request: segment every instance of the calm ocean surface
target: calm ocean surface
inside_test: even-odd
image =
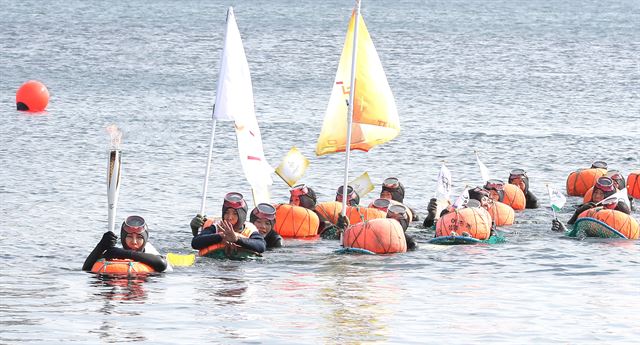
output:
[[[640,337],[640,241],[566,241],[550,231],[552,215],[548,207],[517,213],[515,225],[505,228],[509,242],[503,245],[439,247],[424,243],[434,234],[417,223],[409,231],[422,243],[418,251],[394,256],[338,256],[336,241],[287,241],[287,247],[267,254],[261,262],[231,262],[200,259],[196,265],[142,281],[104,281],[79,269],[107,227],[106,171],[108,139],[104,128],[113,122],[123,129],[123,176],[117,220],[134,213],[144,216],[151,225],[151,242],[162,252],[191,253],[189,221],[199,208],[226,9],[233,5],[252,73],[256,110],[268,162],[275,167],[294,144],[312,161],[303,181],[314,187],[321,201],[330,200],[342,179],[344,154],[314,157],[315,143],[322,123],[353,3],[349,1],[16,1],[0,0],[0,344],[129,343],[287,343],[291,344],[426,343],[440,344],[497,343],[636,343]],[[640,1],[363,1],[362,12],[397,101],[402,130],[398,138],[367,153],[353,153],[350,177],[367,171],[378,189],[361,199],[367,203],[374,199],[385,176],[398,176],[407,188],[406,202],[423,217],[443,158],[453,174],[454,190],[481,183],[474,149],[495,177],[507,178],[510,168],[522,167],[530,173],[533,193],[547,206],[545,182],[563,188],[568,173],[601,158],[626,175],[640,168]],[[231,123],[218,123],[207,207],[209,215],[218,215],[223,195],[230,190],[250,194],[240,167]],[[52,94],[47,114],[33,116],[15,111],[15,91],[28,79],[42,80]],[[281,180],[274,178],[273,202],[286,202],[289,191]],[[571,197],[559,217],[566,222],[579,199]]]

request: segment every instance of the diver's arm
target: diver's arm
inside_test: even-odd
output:
[[[127,250],[119,248],[114,247],[109,249],[105,252],[105,258],[110,259],[129,259],[146,264],[150,266],[157,272],[164,272],[167,268],[167,261],[159,255],[150,254],[131,250]]]
[[[254,231],[249,238],[238,237],[235,243],[236,244],[244,248],[254,251],[258,253],[263,253],[266,249],[266,243],[264,238],[258,231]]]

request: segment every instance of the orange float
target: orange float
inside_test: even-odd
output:
[[[590,187],[585,193],[583,199],[583,203],[587,203],[592,201],[592,199],[593,191],[594,187]]]
[[[627,180],[627,191],[628,195],[636,199],[640,199],[640,170],[632,172],[628,177]]]
[[[37,112],[44,111],[49,101],[49,93],[45,85],[38,81],[34,80],[30,80],[21,85],[16,94],[16,109],[22,111]]]
[[[393,219],[383,218],[379,218],[349,226],[345,231],[343,237],[343,246],[346,248],[355,248],[364,249],[379,254],[402,253],[407,252],[406,241],[403,229],[399,222]]]
[[[515,217],[515,213],[513,209],[509,205],[496,201],[495,200],[489,209],[489,213],[494,222],[498,226],[512,225],[514,221]]]
[[[503,188],[503,194],[504,196],[502,202],[505,204],[509,205],[512,209],[517,210],[524,210],[526,206],[526,198],[524,193],[517,185],[511,184],[505,184]]]
[[[566,183],[566,188],[568,196],[584,196],[588,189],[594,186],[595,182],[599,177],[606,176],[608,170],[604,169],[594,168],[590,168],[588,169],[579,169],[569,174]]]
[[[277,233],[284,237],[295,238],[302,238],[316,236],[318,232],[319,224],[319,219],[315,212],[302,207],[286,204],[276,205],[276,218],[275,229]]]
[[[104,274],[125,275],[146,274],[150,273],[155,272],[153,268],[143,263],[135,261],[128,259],[115,259],[107,260],[103,258],[95,262],[90,272]]]
[[[379,218],[386,218],[387,213],[378,209],[374,208],[355,206],[348,206],[347,208],[346,217],[348,218],[351,225],[357,224],[362,222],[371,220]]]
[[[578,219],[583,218],[592,218],[600,221],[608,225],[629,239],[638,239],[640,235],[640,226],[634,218],[623,212],[610,209],[604,209],[600,207],[592,208],[581,213],[578,217]]]
[[[485,240],[489,238],[491,229],[492,220],[490,214],[483,208],[477,207],[456,209],[440,218],[436,224],[436,237],[447,236],[452,236],[452,232],[455,232],[458,236],[462,236],[466,232],[472,237],[481,240]]]
[[[319,215],[327,220],[333,224],[337,224],[338,217],[341,213],[342,209],[342,203],[337,201],[329,201],[327,202],[322,202],[317,204],[315,210]]]

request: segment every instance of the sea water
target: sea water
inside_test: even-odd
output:
[[[106,173],[108,138],[104,127],[116,123],[123,131],[123,175],[117,214],[118,223],[129,214],[143,215],[150,225],[150,241],[162,252],[191,253],[189,221],[199,209],[227,6],[233,5],[251,71],[256,111],[267,161],[275,167],[293,145],[312,161],[302,181],[315,188],[320,201],[332,200],[343,178],[344,154],[316,157],[314,152],[353,5],[351,1],[18,1],[0,0],[0,344],[128,343],[403,343],[635,343],[639,337],[640,246],[637,241],[565,240],[550,231],[552,217],[545,186],[548,182],[563,190],[567,174],[600,158],[625,174],[640,168],[640,3],[636,1],[362,1],[362,12],[397,102],[402,130],[397,138],[366,153],[353,152],[349,174],[354,178],[367,170],[377,189],[361,199],[367,204],[377,197],[382,179],[396,175],[406,186],[405,202],[424,218],[428,201],[435,193],[437,173],[443,160],[452,172],[454,193],[481,183],[474,149],[494,177],[506,179],[511,168],[526,168],[542,208],[517,212],[515,225],[504,228],[508,242],[502,245],[437,247],[425,243],[434,233],[415,222],[409,230],[419,241],[418,251],[393,256],[339,256],[337,242],[286,240],[286,247],[265,254],[263,260],[244,262],[198,259],[194,266],[146,279],[105,280],[80,270],[83,261],[107,229]],[[206,214],[218,215],[225,192],[251,193],[239,163],[232,123],[221,122],[217,125]],[[52,96],[46,114],[33,115],[15,111],[15,91],[28,79],[42,80]],[[289,188],[274,175],[272,202],[287,202]],[[581,199],[572,196],[557,217],[566,222]]]

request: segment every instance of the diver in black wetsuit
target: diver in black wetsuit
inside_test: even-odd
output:
[[[380,198],[393,200],[403,204],[405,194],[405,190],[403,184],[395,177],[389,177],[383,181]],[[411,221],[416,221],[420,219],[417,214],[414,210],[407,206],[412,215]]]
[[[513,169],[510,173],[508,180],[508,183],[513,184],[519,187],[523,192],[525,196],[526,202],[525,209],[533,209],[538,208],[538,200],[536,196],[531,192],[530,188],[529,179],[526,172],[522,169]]]
[[[305,184],[300,184],[290,188],[290,198],[289,203],[290,205],[299,206],[315,212],[319,219],[318,235],[325,239],[339,239],[340,235],[340,230],[346,228],[346,226],[341,227],[337,226],[327,219],[319,212],[316,211],[317,202],[317,198],[314,190]],[[342,225],[346,224],[346,217],[338,216],[338,225]]]
[[[393,219],[399,222],[404,232],[405,237],[406,241],[407,249],[412,251],[417,249],[417,244],[414,238],[406,233],[409,223],[407,211],[407,207],[403,205],[390,205],[387,210],[387,218]]]
[[[213,224],[203,229],[198,235],[198,231],[208,220],[199,214],[190,221],[190,226],[194,235],[191,244],[193,248],[198,250],[224,241],[235,244],[243,248],[259,253],[263,253],[266,249],[266,245],[265,240],[259,231],[251,229],[245,225],[248,207],[241,193],[231,192],[225,196],[222,208],[223,220],[218,224]]]
[[[254,224],[265,240],[267,249],[283,247],[284,243],[283,238],[274,230],[275,223],[276,209],[271,205],[267,203],[259,203],[252,211],[250,214],[250,222]]]
[[[144,219],[139,216],[130,216],[121,224],[121,229],[120,236],[123,249],[115,247],[118,238],[111,230],[104,233],[100,241],[86,259],[83,265],[82,269],[86,271],[91,271],[92,267],[99,259],[104,258],[108,260],[113,259],[129,259],[146,264],[153,268],[157,272],[164,272],[169,267],[166,261],[148,241],[149,234],[147,225]]]
[[[609,177],[604,176],[597,179],[593,189],[591,201],[585,203],[578,207],[570,219],[567,224],[571,225],[575,223],[581,213],[592,208],[596,208],[598,203],[602,203],[603,208],[614,209],[627,214],[632,213],[630,208],[623,200],[617,201],[614,196],[610,202],[602,202],[606,199],[616,193],[616,189],[614,181]],[[567,231],[566,227],[555,217],[552,221],[552,231]]]

